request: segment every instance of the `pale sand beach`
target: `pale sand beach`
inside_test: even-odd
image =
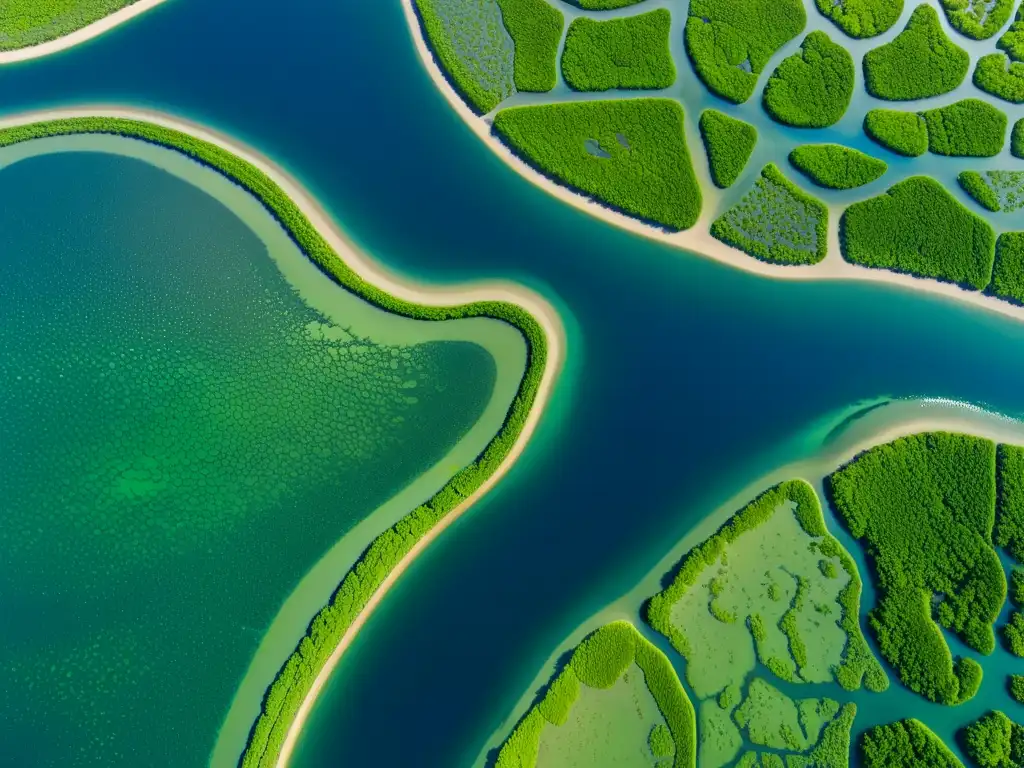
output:
[[[104,106],[43,110],[0,119],[0,129],[53,119],[83,117],[111,117],[140,120],[183,132],[226,149],[264,172],[294,201],[344,262],[362,278],[400,298],[426,305],[441,306],[483,301],[502,301],[519,305],[536,318],[543,330],[548,345],[546,365],[533,407],[511,451],[498,468],[479,489],[454,509],[412,548],[391,572],[373,595],[345,634],[314,682],[288,732],[277,765],[281,768],[287,765],[304,724],[317,698],[343,654],[394,583],[423,550],[488,492],[514,465],[535,431],[551,395],[565,358],[566,341],[564,328],[554,307],[538,294],[509,282],[490,282],[452,288],[420,287],[397,277],[355,247],[321,205],[287,172],[268,158],[220,133],[195,123],[155,111]]]
[[[36,45],[9,51],[0,52],[0,65],[26,61],[50,55],[75,46],[97,37],[161,4],[168,0],[139,0],[135,3],[62,37]]]
[[[839,217],[843,208],[829,206],[828,254],[820,264],[809,266],[781,266],[760,261],[712,237],[710,227],[714,217],[706,205],[698,221],[691,229],[681,232],[669,232],[611,209],[548,178],[515,155],[492,131],[488,119],[475,114],[459,96],[440,68],[425,37],[412,0],[402,0],[406,20],[420,59],[432,81],[469,128],[514,171],[555,198],[610,224],[646,238],[668,244],[747,272],[773,279],[806,280],[858,280],[882,283],[941,296],[1024,321],[1024,308],[980,293],[965,290],[955,285],[851,264],[841,257],[839,242]]]

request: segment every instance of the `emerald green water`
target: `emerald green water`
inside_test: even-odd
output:
[[[341,290],[314,274],[319,303],[332,294],[339,300],[333,319],[308,305],[254,231],[208,193],[147,162],[109,154],[67,152],[24,159],[0,170],[0,461],[0,552],[0,601],[4,614],[4,655],[0,670],[0,766],[176,766],[204,764],[242,678],[282,602],[335,541],[448,454],[483,416],[495,391],[497,366],[493,352],[472,341],[426,341],[423,324],[405,321],[404,341],[379,342],[345,329]]]

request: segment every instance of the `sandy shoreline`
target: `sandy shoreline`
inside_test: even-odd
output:
[[[500,158],[519,175],[557,199],[608,223],[630,232],[763,277],[785,280],[856,280],[886,284],[944,297],[1024,321],[1024,308],[998,299],[962,289],[954,285],[851,264],[843,259],[839,251],[838,220],[843,207],[829,206],[828,255],[821,263],[811,266],[781,266],[760,261],[711,237],[710,227],[714,217],[705,205],[698,222],[685,232],[668,232],[608,208],[551,180],[520,159],[492,133],[489,122],[472,111],[456,92],[440,68],[428,44],[411,0],[402,0],[403,9],[414,44],[424,67],[437,88],[466,125]]]
[[[52,119],[80,117],[112,117],[141,120],[184,132],[228,150],[266,173],[297,205],[345,263],[362,278],[400,298],[425,305],[440,306],[481,301],[502,301],[519,305],[531,314],[542,327],[548,346],[546,363],[533,407],[511,450],[498,468],[474,493],[455,508],[407,553],[378,588],[343,637],[314,682],[289,729],[277,765],[282,768],[288,764],[301,730],[320,692],[345,651],[393,584],[424,549],[487,493],[514,465],[532,436],[548,403],[565,358],[566,341],[564,328],[554,307],[538,294],[510,282],[487,282],[456,288],[419,287],[396,276],[356,248],[318,202],[287,172],[268,158],[223,134],[195,123],[155,111],[99,105],[37,111],[0,119],[0,129]]]
[[[137,0],[137,2],[62,37],[32,46],[9,51],[0,52],[0,65],[30,60],[53,54],[75,46],[99,36],[161,4],[167,0]]]

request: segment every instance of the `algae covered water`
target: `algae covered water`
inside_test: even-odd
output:
[[[0,600],[4,613],[0,716],[5,765],[68,766],[202,765],[237,687],[281,602],[334,541],[446,454],[484,413],[495,387],[496,364],[489,350],[468,341],[417,341],[413,322],[403,343],[380,343],[335,323],[309,306],[284,276],[260,239],[217,200],[163,170],[128,157],[67,152],[26,159],[0,170],[0,432],[0,500]]]

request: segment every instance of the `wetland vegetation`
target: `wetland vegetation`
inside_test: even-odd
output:
[[[641,15],[602,21],[581,17],[574,20],[568,30],[561,66],[566,83],[577,91],[605,91],[611,89],[660,89],[672,85],[676,78],[675,65],[669,49],[670,12],[664,8]]]

